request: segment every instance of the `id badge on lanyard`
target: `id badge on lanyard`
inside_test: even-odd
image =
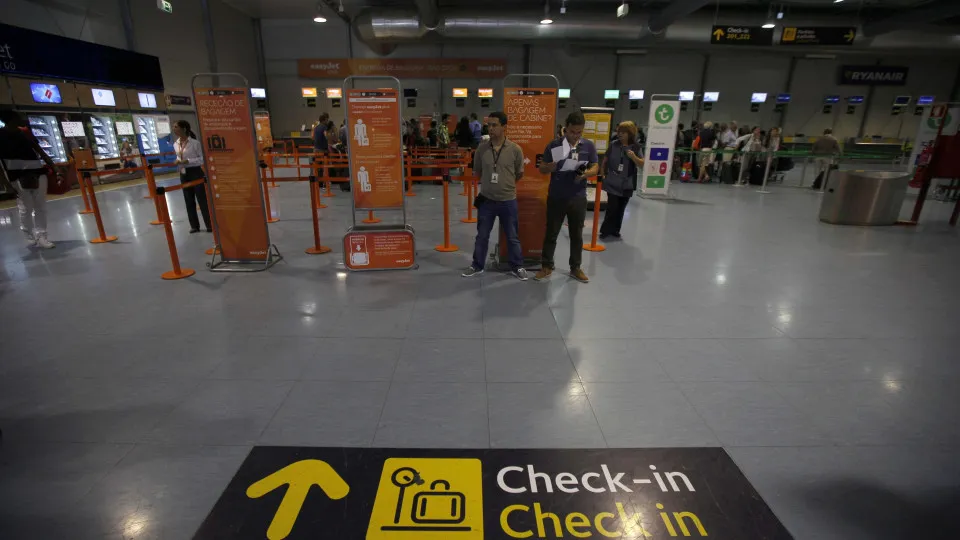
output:
[[[184,151],[182,143],[179,146],[179,152],[177,152],[177,156],[178,160],[183,161],[183,151]],[[180,174],[182,175],[186,173],[186,166],[181,163],[179,170]]]

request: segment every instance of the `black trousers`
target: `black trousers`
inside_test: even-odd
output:
[[[624,214],[630,199],[630,196],[620,196],[607,193],[608,200],[604,218],[599,231],[603,235],[619,235],[621,230]]]
[[[185,201],[188,220],[192,230],[196,230],[200,228],[197,210],[198,204],[200,209],[206,229],[212,229],[207,199],[206,190],[206,183],[195,186],[189,187],[182,189]],[[202,177],[202,170],[195,168],[200,172],[199,176],[191,171],[194,168],[188,168],[186,173],[181,173],[181,182],[185,183]]]
[[[570,255],[569,264],[571,271],[580,268],[582,261],[582,249],[583,245],[582,234],[584,225],[587,203],[586,196],[579,196],[568,199],[548,197],[546,211],[546,228],[541,259],[543,268],[555,268],[554,257],[557,243],[557,239],[562,228],[565,217],[568,224],[570,239]]]

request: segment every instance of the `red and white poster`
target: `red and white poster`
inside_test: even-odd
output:
[[[506,137],[522,147],[524,158],[524,177],[517,185],[517,196],[519,211],[519,234],[524,258],[540,258],[546,222],[546,203],[550,174],[541,174],[538,169],[545,148],[553,139],[555,135],[557,96],[557,88],[517,88],[509,87],[504,89],[504,110],[509,120],[505,129]],[[500,247],[500,258],[505,259],[507,255],[507,243],[501,232]]]
[[[262,261],[268,259],[269,241],[257,159],[258,152],[254,142],[254,128],[251,118],[248,88],[196,88],[195,94],[199,127],[206,163],[206,169],[212,195],[210,204],[216,220],[217,243],[220,247],[223,261]]]
[[[388,231],[352,231],[345,236],[343,243],[346,267],[352,271],[408,269],[414,266],[415,252],[414,234],[410,231],[403,229]]]
[[[401,142],[399,97],[397,89],[356,89],[347,91],[347,130],[352,190],[355,210],[371,210],[403,207],[404,197],[403,172],[403,159]]]

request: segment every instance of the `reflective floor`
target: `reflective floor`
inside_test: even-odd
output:
[[[955,538],[960,497],[960,335],[959,233],[944,225],[951,208],[930,202],[921,228],[839,228],[817,223],[818,194],[783,187],[769,195],[731,187],[679,185],[676,203],[632,199],[620,241],[585,257],[586,286],[557,274],[549,283],[521,282],[493,271],[468,281],[458,274],[469,262],[474,226],[462,224],[466,198],[452,195],[452,238],[462,251],[450,254],[432,250],[442,240],[440,187],[418,186],[407,215],[417,232],[420,268],[414,272],[345,274],[339,239],[350,222],[349,199],[340,190],[321,214],[321,233],[334,254],[305,256],[313,237],[305,183],[274,189],[273,202],[281,220],[269,229],[285,260],[266,273],[218,274],[205,271],[210,235],[189,233],[180,194],[168,195],[182,263],[199,271],[192,279],[169,283],[159,278],[171,266],[162,229],[147,223],[156,216],[142,186],[100,194],[106,231],[121,238],[110,245],[89,244],[95,230],[93,216],[78,216],[79,198],[50,202],[50,238],[59,245],[51,252],[25,248],[15,211],[0,212],[0,428],[0,539],[189,539],[253,445],[516,448],[723,446],[796,538],[822,540],[896,538]],[[556,260],[568,258],[564,231]]]

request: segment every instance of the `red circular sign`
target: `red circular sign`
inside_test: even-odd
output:
[[[659,167],[659,170],[660,174],[666,174],[667,170],[667,164],[666,162],[662,162]]]

